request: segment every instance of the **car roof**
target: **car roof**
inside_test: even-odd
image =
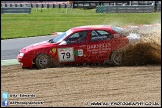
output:
[[[88,25],[84,26],[80,26],[72,28],[71,29],[73,32],[83,30],[92,30],[101,29],[102,30],[111,29],[111,26],[107,25]]]

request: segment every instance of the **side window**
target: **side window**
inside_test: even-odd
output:
[[[89,31],[79,31],[81,32],[77,32],[68,37],[65,41],[69,44],[75,43],[79,43],[87,41],[86,40],[87,32]]]
[[[91,41],[93,42],[94,41],[98,41],[110,39],[112,38],[111,34],[106,31],[102,30],[93,30],[91,33]]]

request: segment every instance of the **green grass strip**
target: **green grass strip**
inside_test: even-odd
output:
[[[12,65],[19,64],[19,63],[17,59],[12,59],[8,60],[1,60],[1,66],[5,66]]]
[[[54,32],[63,32],[71,28],[76,26],[91,25],[102,25],[100,24],[119,26],[133,25],[144,24],[161,23],[161,14],[160,12],[150,13],[96,13],[96,9],[86,9],[88,10],[82,9],[73,9],[67,8],[69,9],[63,8],[43,8],[41,13],[41,9],[36,10],[36,8],[32,8],[31,14],[1,14],[1,39],[22,38],[28,37],[39,36],[48,35]]]

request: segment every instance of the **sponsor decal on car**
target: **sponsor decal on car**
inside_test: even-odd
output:
[[[56,48],[52,48],[52,53],[56,53]]]
[[[83,56],[83,49],[79,49],[75,51],[74,50],[74,55],[79,56]]]
[[[111,46],[111,44],[109,43],[102,43],[104,44],[99,44],[87,45],[87,49],[90,50],[96,48],[110,48]]]
[[[111,50],[111,44],[109,43],[102,43],[104,44],[99,44],[87,45],[87,50],[88,52],[92,52],[92,54],[94,54],[106,52],[109,50]]]

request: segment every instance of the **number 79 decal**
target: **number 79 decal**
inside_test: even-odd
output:
[[[57,49],[58,51],[58,55],[60,63],[61,62],[69,62],[74,61],[74,57],[73,48],[59,48]]]

